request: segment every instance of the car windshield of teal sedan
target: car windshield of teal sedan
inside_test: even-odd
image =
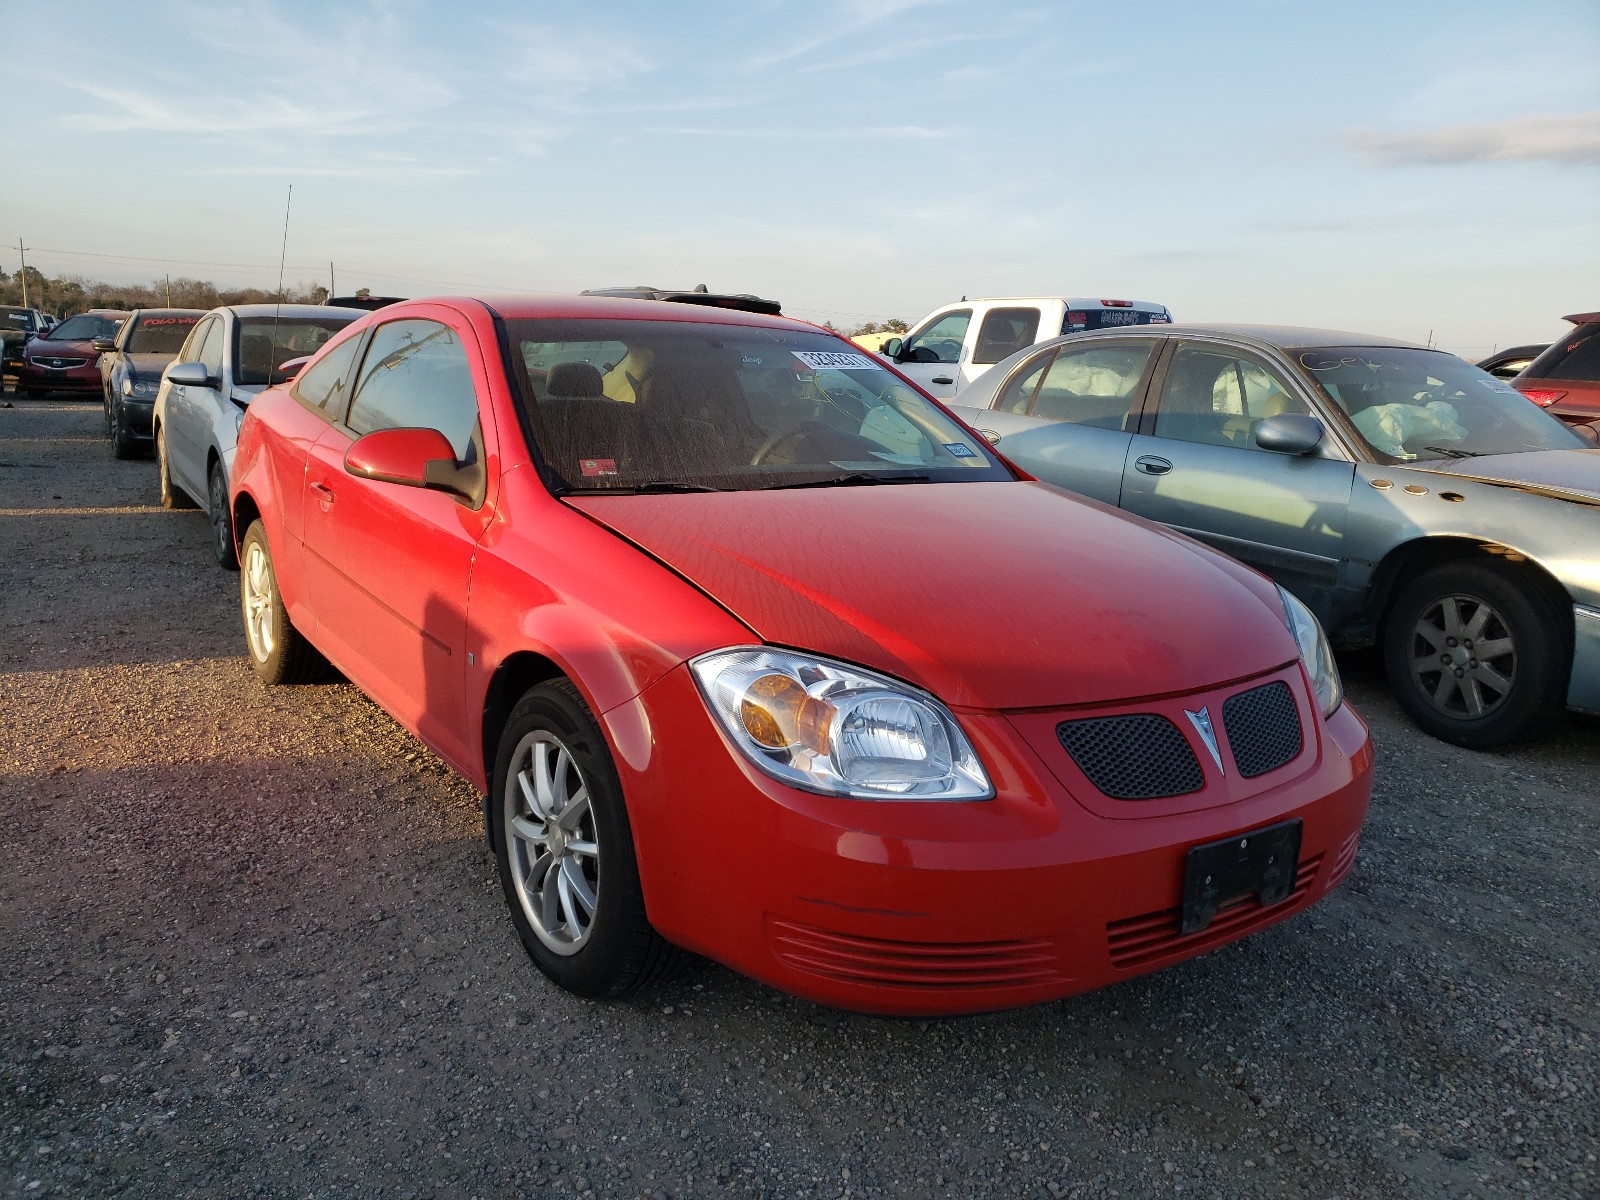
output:
[[[1353,347],[1290,351],[1305,372],[1346,415],[1380,460],[1399,462],[1589,447],[1589,443],[1502,381],[1452,355],[1437,351],[1396,347]]]
[[[533,422],[543,459],[562,488],[582,491],[725,490],[1013,479],[1013,475],[974,434],[957,424],[868,355],[821,332],[685,322],[539,319],[508,321],[520,393],[532,400]]]

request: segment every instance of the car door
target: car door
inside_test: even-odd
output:
[[[935,397],[948,399],[956,394],[959,369],[966,338],[973,316],[973,309],[969,306],[945,311],[934,316],[905,338],[900,352],[895,361],[899,370]]]
[[[1155,398],[1129,448],[1122,490],[1121,507],[1195,536],[1277,580],[1315,608],[1338,577],[1355,467],[1327,434],[1312,454],[1294,455],[1258,448],[1253,437],[1262,419],[1283,413],[1315,414],[1306,397],[1288,375],[1250,350],[1220,342],[1177,340],[1154,388]]]
[[[966,343],[968,351],[958,366],[959,376],[957,391],[988,371],[993,365],[1037,341],[1043,311],[1036,305],[987,307],[973,326],[969,327]]]
[[[1119,502],[1126,459],[1147,381],[1157,358],[1158,340],[1153,338],[1073,342],[1048,347],[1019,364],[997,390],[991,408],[977,411],[954,405],[954,411],[976,427],[999,450],[1036,477],[1113,505]]]
[[[472,563],[477,544],[493,518],[492,495],[476,504],[450,493],[359,478],[344,471],[345,454],[357,436],[382,429],[428,427],[443,433],[462,464],[475,464],[487,475],[492,422],[480,413],[479,396],[488,396],[483,354],[468,324],[450,309],[432,308],[428,319],[412,316],[376,325],[364,350],[347,414],[310,448],[305,483],[308,492],[303,511],[303,550],[308,592],[318,621],[319,646],[369,695],[448,757],[464,763],[469,753],[464,697],[466,608]]]
[[[203,327],[197,327],[190,345],[195,347],[193,360],[204,364],[211,385],[172,385],[168,396],[166,434],[169,471],[184,491],[202,501],[206,495],[205,465],[209,423],[207,415],[220,395],[224,337],[224,326],[220,315],[211,315]]]

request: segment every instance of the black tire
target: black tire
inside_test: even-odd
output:
[[[213,463],[208,474],[208,516],[210,521],[213,553],[219,566],[226,570],[239,571],[239,561],[234,541],[232,518],[228,492],[220,463]]]
[[[192,498],[172,481],[166,446],[165,427],[157,425],[154,430],[155,452],[157,460],[160,502],[163,507],[170,510],[185,510],[197,507]]]
[[[125,428],[121,412],[113,405],[112,414],[112,450],[114,458],[124,460],[144,457],[147,451]]]
[[[104,392],[103,397],[105,431],[108,437],[114,436],[115,426],[113,414],[114,410],[114,400],[110,392]]]
[[[604,737],[579,691],[566,679],[531,688],[511,712],[501,738],[491,785],[492,839],[505,898],[519,938],[538,969],[562,988],[584,997],[618,997],[666,976],[681,958],[681,952],[656,934],[646,915],[629,821],[618,778]],[[525,788],[539,789],[537,758],[543,746],[551,796],[571,798],[569,803],[542,813]],[[585,889],[593,905],[572,899]]]
[[[300,633],[290,621],[277,586],[270,551],[261,521],[257,520],[250,525],[241,546],[241,608],[245,626],[247,653],[256,676],[267,685],[308,683],[326,677],[328,666],[326,659]]]
[[[1399,704],[1423,730],[1442,740],[1469,748],[1482,749],[1539,736],[1562,724],[1565,692],[1570,671],[1572,627],[1567,610],[1532,571],[1509,564],[1463,560],[1429,569],[1402,584],[1391,603],[1383,633],[1384,660],[1390,686]]]

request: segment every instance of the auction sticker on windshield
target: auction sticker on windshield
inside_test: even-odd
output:
[[[820,351],[791,351],[795,358],[814,370],[881,370],[882,368],[864,355],[846,352]]]

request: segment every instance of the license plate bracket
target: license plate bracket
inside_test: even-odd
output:
[[[1264,908],[1283,902],[1292,894],[1297,873],[1303,822],[1296,818],[1189,849],[1187,858],[1181,914],[1181,934],[1187,936],[1207,929],[1222,905],[1241,896],[1256,894]]]

